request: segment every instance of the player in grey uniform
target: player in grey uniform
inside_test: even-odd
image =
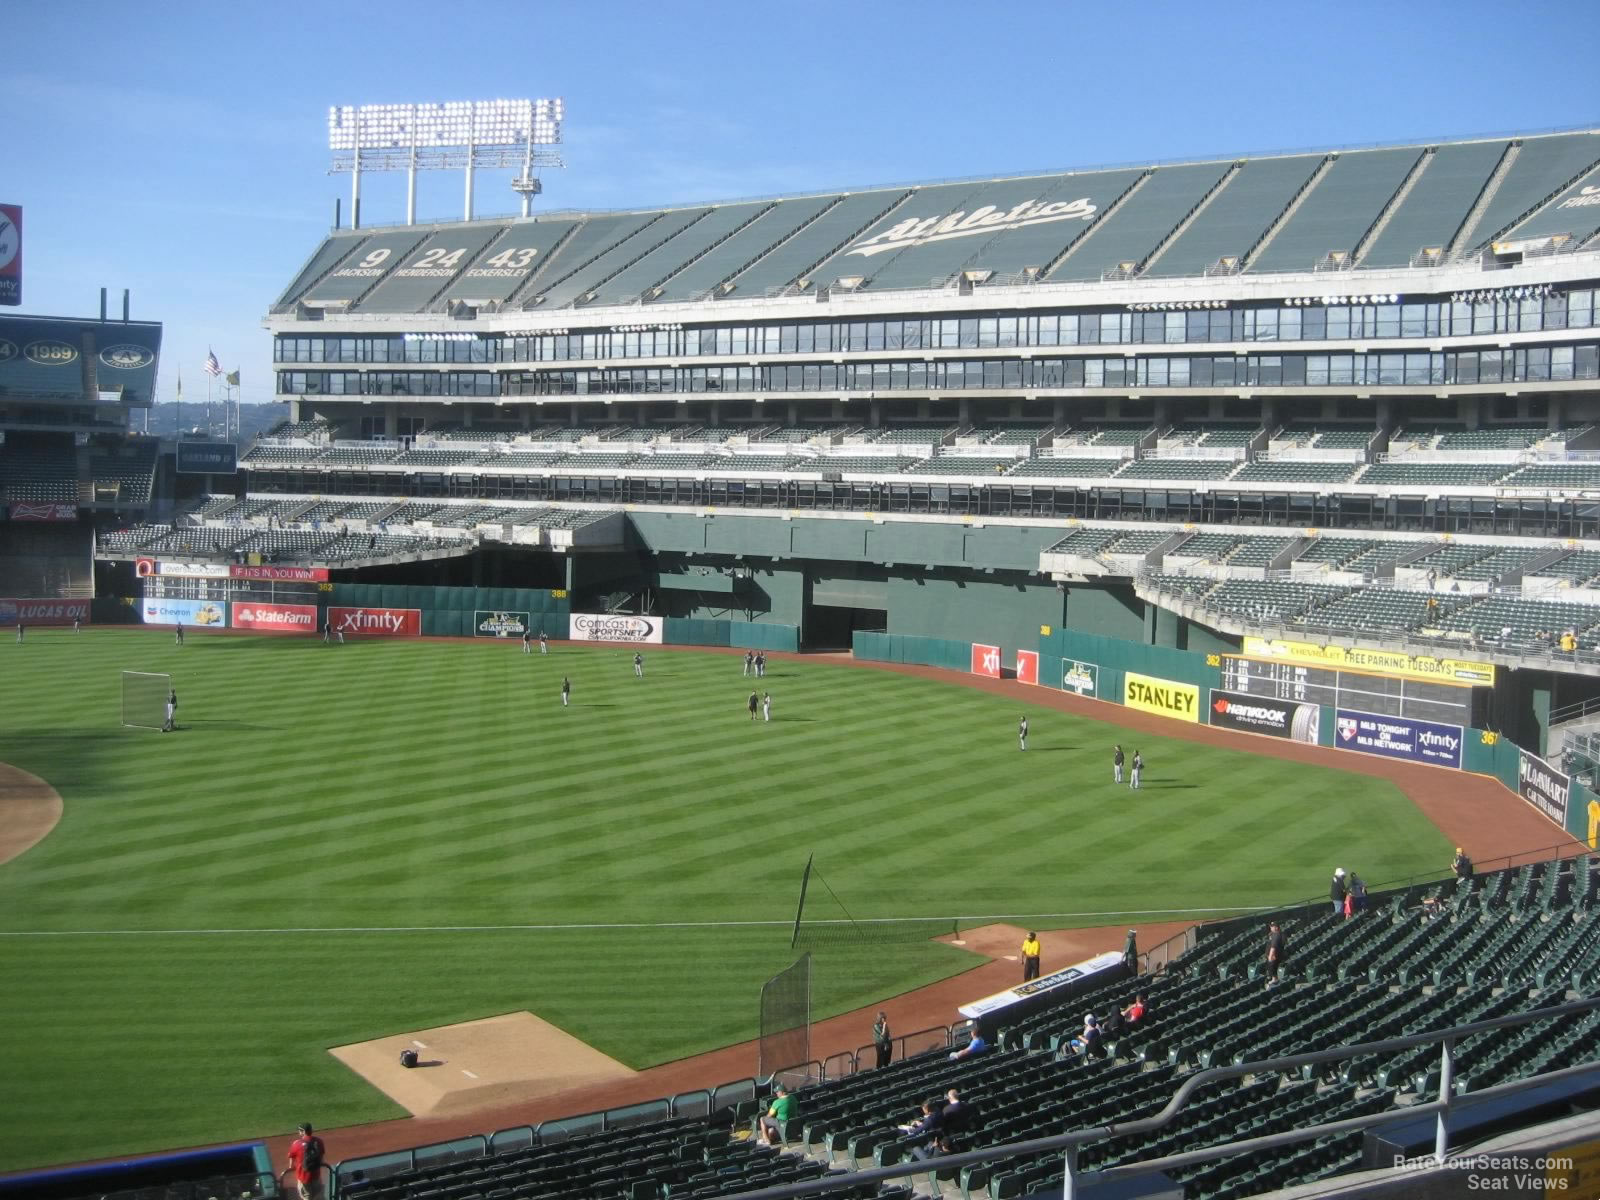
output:
[[[1131,789],[1138,790],[1141,786],[1141,775],[1144,765],[1141,753],[1136,749],[1131,760]]]
[[[175,714],[178,701],[176,696],[175,689],[169,689],[169,694],[165,703],[165,715],[162,732],[175,731]]]
[[[1113,773],[1114,783],[1119,784],[1123,783],[1123,771],[1125,758],[1123,750],[1119,743],[1114,746],[1113,765]]]
[[[644,677],[644,668],[643,664],[642,653],[636,652],[633,659],[633,666],[635,676],[640,678]]]
[[[1020,720],[1018,729],[1019,741],[1019,749],[1025,751],[1028,732],[1028,718],[1024,715]]]

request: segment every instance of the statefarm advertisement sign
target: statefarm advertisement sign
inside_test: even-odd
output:
[[[569,636],[572,641],[617,642],[644,644],[661,644],[663,640],[663,623],[660,618],[622,614],[590,614],[572,613],[569,617]]]
[[[0,598],[0,625],[14,625],[59,626],[70,625],[74,620],[88,622],[90,614],[90,601],[86,599],[52,599]]]
[[[413,637],[421,635],[421,610],[378,607],[344,607],[330,606],[327,611],[329,620],[335,633],[366,636]]]
[[[312,633],[317,630],[317,609],[316,605],[241,602],[234,602],[231,626],[235,629],[263,632]]]

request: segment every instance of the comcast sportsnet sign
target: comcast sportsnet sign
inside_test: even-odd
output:
[[[231,627],[237,629],[264,632],[311,633],[317,629],[317,609],[315,605],[290,604],[261,604],[238,602],[233,606]]]
[[[661,618],[620,614],[589,614],[571,613],[569,619],[569,638],[574,641],[615,642],[642,644],[661,644],[663,640],[663,622]]]
[[[328,618],[334,632],[360,636],[412,637],[421,635],[421,609],[328,607]]]

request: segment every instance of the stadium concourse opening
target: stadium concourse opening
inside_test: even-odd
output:
[[[849,651],[856,632],[881,632],[887,629],[888,613],[884,608],[841,607],[818,603],[814,600],[807,612],[803,643],[804,649],[818,651]]]

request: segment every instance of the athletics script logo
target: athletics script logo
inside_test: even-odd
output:
[[[1039,200],[1025,201],[1004,212],[991,204],[969,212],[957,211],[942,217],[908,218],[900,221],[886,230],[862,240],[846,251],[847,255],[871,256],[917,244],[990,234],[1004,228],[1018,228],[1067,220],[1087,220],[1095,214],[1098,207],[1086,197],[1071,201],[1046,203]]]

